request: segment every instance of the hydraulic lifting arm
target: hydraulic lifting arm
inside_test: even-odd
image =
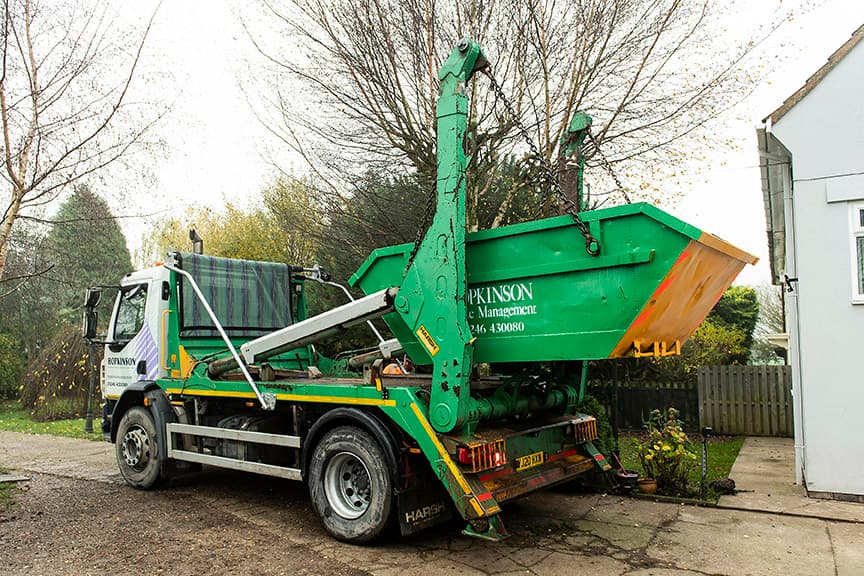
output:
[[[433,364],[433,374],[429,418],[434,428],[441,432],[447,432],[465,425],[472,401],[469,383],[473,361],[473,337],[468,327],[465,297],[467,288],[465,256],[466,222],[465,174],[467,162],[463,144],[467,128],[468,98],[464,93],[464,87],[474,73],[488,66],[488,60],[477,43],[463,38],[452,52],[439,73],[441,93],[436,106],[437,128],[437,203],[435,216],[405,273],[405,277],[395,302],[395,308],[423,345]]]

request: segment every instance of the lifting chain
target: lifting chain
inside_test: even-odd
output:
[[[431,222],[432,216],[435,210],[437,195],[437,190],[433,187],[432,191],[428,194],[423,214],[419,224],[410,254],[404,270],[406,272],[411,267],[422,240]]]
[[[630,205],[631,201],[624,187],[613,168],[611,164],[605,156],[602,151],[599,144],[589,129],[588,135],[600,159],[600,162],[603,168],[607,171],[614,181],[618,191],[621,193],[626,203]]]
[[[480,70],[489,78],[497,100],[502,102],[510,118],[528,146],[532,154],[540,162],[541,175],[546,181],[563,205],[567,214],[571,216],[580,232],[585,239],[585,247],[588,254],[595,256],[600,253],[600,244],[592,235],[579,214],[579,208],[573,200],[562,192],[558,178],[553,172],[545,156],[541,154],[527,130],[518,117],[510,101],[489,69]]]
[[[562,192],[558,178],[553,172],[546,159],[540,152],[524,125],[520,121],[510,101],[488,67],[481,70],[489,79],[497,100],[501,101],[513,122],[527,144],[532,154],[540,163],[541,175],[564,206],[566,211],[573,219],[580,232],[585,239],[586,252],[593,256],[600,255],[600,243],[593,236],[579,214],[579,209],[575,202]],[[428,195],[425,207],[405,269],[405,272],[411,267],[422,240],[429,225],[435,208],[437,193],[434,187],[432,192]],[[597,149],[605,168],[609,171],[628,203],[629,199],[621,183],[589,132],[589,136]]]

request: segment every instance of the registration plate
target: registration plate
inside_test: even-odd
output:
[[[543,451],[516,458],[516,470],[519,471],[541,465],[544,461],[544,453]]]

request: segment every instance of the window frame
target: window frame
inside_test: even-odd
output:
[[[146,311],[149,298],[149,282],[142,282],[140,283],[125,285],[121,288],[118,294],[118,304],[116,312],[114,316],[114,325],[112,331],[112,337],[113,343],[122,345],[124,346],[140,333],[147,321]],[[143,302],[140,311],[140,323],[135,332],[131,337],[127,338],[128,334],[123,334],[123,338],[119,338],[118,331],[120,324],[120,318],[124,302],[128,302],[125,294],[136,290],[136,294],[143,294]]]
[[[862,258],[864,258],[864,202],[860,202],[850,205],[850,251],[851,273],[852,304],[864,305],[864,269],[859,269],[859,243],[861,243]]]

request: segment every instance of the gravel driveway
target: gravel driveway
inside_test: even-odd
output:
[[[29,473],[33,479],[23,483],[16,508],[0,513],[0,575],[102,574],[115,573],[222,576],[232,574],[411,575],[556,575],[583,574],[621,576],[735,575],[864,574],[864,525],[741,511],[690,507],[600,494],[584,495],[566,487],[536,494],[506,505],[503,518],[512,538],[499,544],[463,537],[458,522],[404,538],[390,533],[377,546],[359,547],[335,542],[325,534],[313,512],[303,484],[235,472],[209,469],[153,492],[139,492],[120,483],[114,473],[111,446],[89,442],[0,432],[0,466]]]

